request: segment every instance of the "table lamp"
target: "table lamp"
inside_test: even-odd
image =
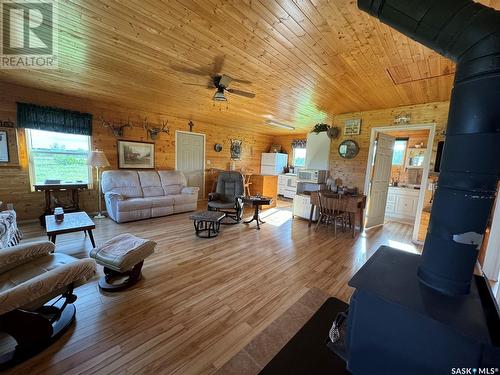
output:
[[[100,168],[106,167],[110,165],[103,151],[96,150],[89,152],[87,163],[90,167],[95,167],[97,172],[98,196],[98,212],[96,216],[93,217],[96,219],[101,219],[106,217],[102,214],[101,207],[101,195],[100,172]]]

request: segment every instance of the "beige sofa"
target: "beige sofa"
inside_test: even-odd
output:
[[[110,218],[119,223],[155,217],[196,210],[199,187],[186,187],[186,179],[181,171],[146,171],[112,170],[102,172],[102,189],[105,199],[107,211]]]

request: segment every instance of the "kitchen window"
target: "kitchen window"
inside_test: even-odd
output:
[[[396,139],[394,146],[394,150],[393,154],[392,165],[399,166],[403,166],[405,161],[406,149],[407,149],[408,139]]]
[[[305,167],[306,148],[293,148],[292,163],[293,167]]]
[[[90,136],[46,131],[31,129],[26,129],[27,146],[29,155],[30,175],[31,185],[47,183],[48,180],[52,180],[52,183],[87,183],[91,180],[90,175],[90,169],[87,163],[87,159],[90,148]]]

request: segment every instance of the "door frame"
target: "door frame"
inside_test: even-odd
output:
[[[375,142],[378,133],[394,131],[417,130],[429,130],[429,134],[427,144],[427,150],[424,159],[424,167],[422,175],[422,180],[417,207],[417,212],[414,224],[412,239],[413,242],[419,244],[423,244],[423,242],[418,240],[418,235],[421,222],[421,215],[423,208],[425,198],[425,194],[428,186],[428,180],[430,169],[430,164],[434,143],[436,128],[436,123],[430,123],[426,124],[411,124],[398,126],[394,125],[390,126],[371,127],[370,145],[365,176],[364,194],[368,196],[369,192],[372,173],[372,161],[374,156]],[[365,215],[363,220],[366,220],[366,214],[368,210],[365,210]]]
[[[202,185],[200,188],[201,193],[203,193],[198,196],[199,201],[205,199],[205,182],[206,184],[205,178],[206,156],[206,135],[202,133],[191,132],[187,131],[176,130],[175,133],[175,170],[178,170],[178,134],[183,133],[183,134],[187,134],[201,136],[203,137],[203,162]]]

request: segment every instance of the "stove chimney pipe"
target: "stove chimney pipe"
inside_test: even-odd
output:
[[[458,64],[450,102],[450,109],[438,188],[433,203],[430,223],[418,273],[421,282],[445,294],[454,295],[468,294],[478,251],[492,207],[500,174],[500,12],[470,0],[358,0],[358,7],[411,38],[434,50]]]

